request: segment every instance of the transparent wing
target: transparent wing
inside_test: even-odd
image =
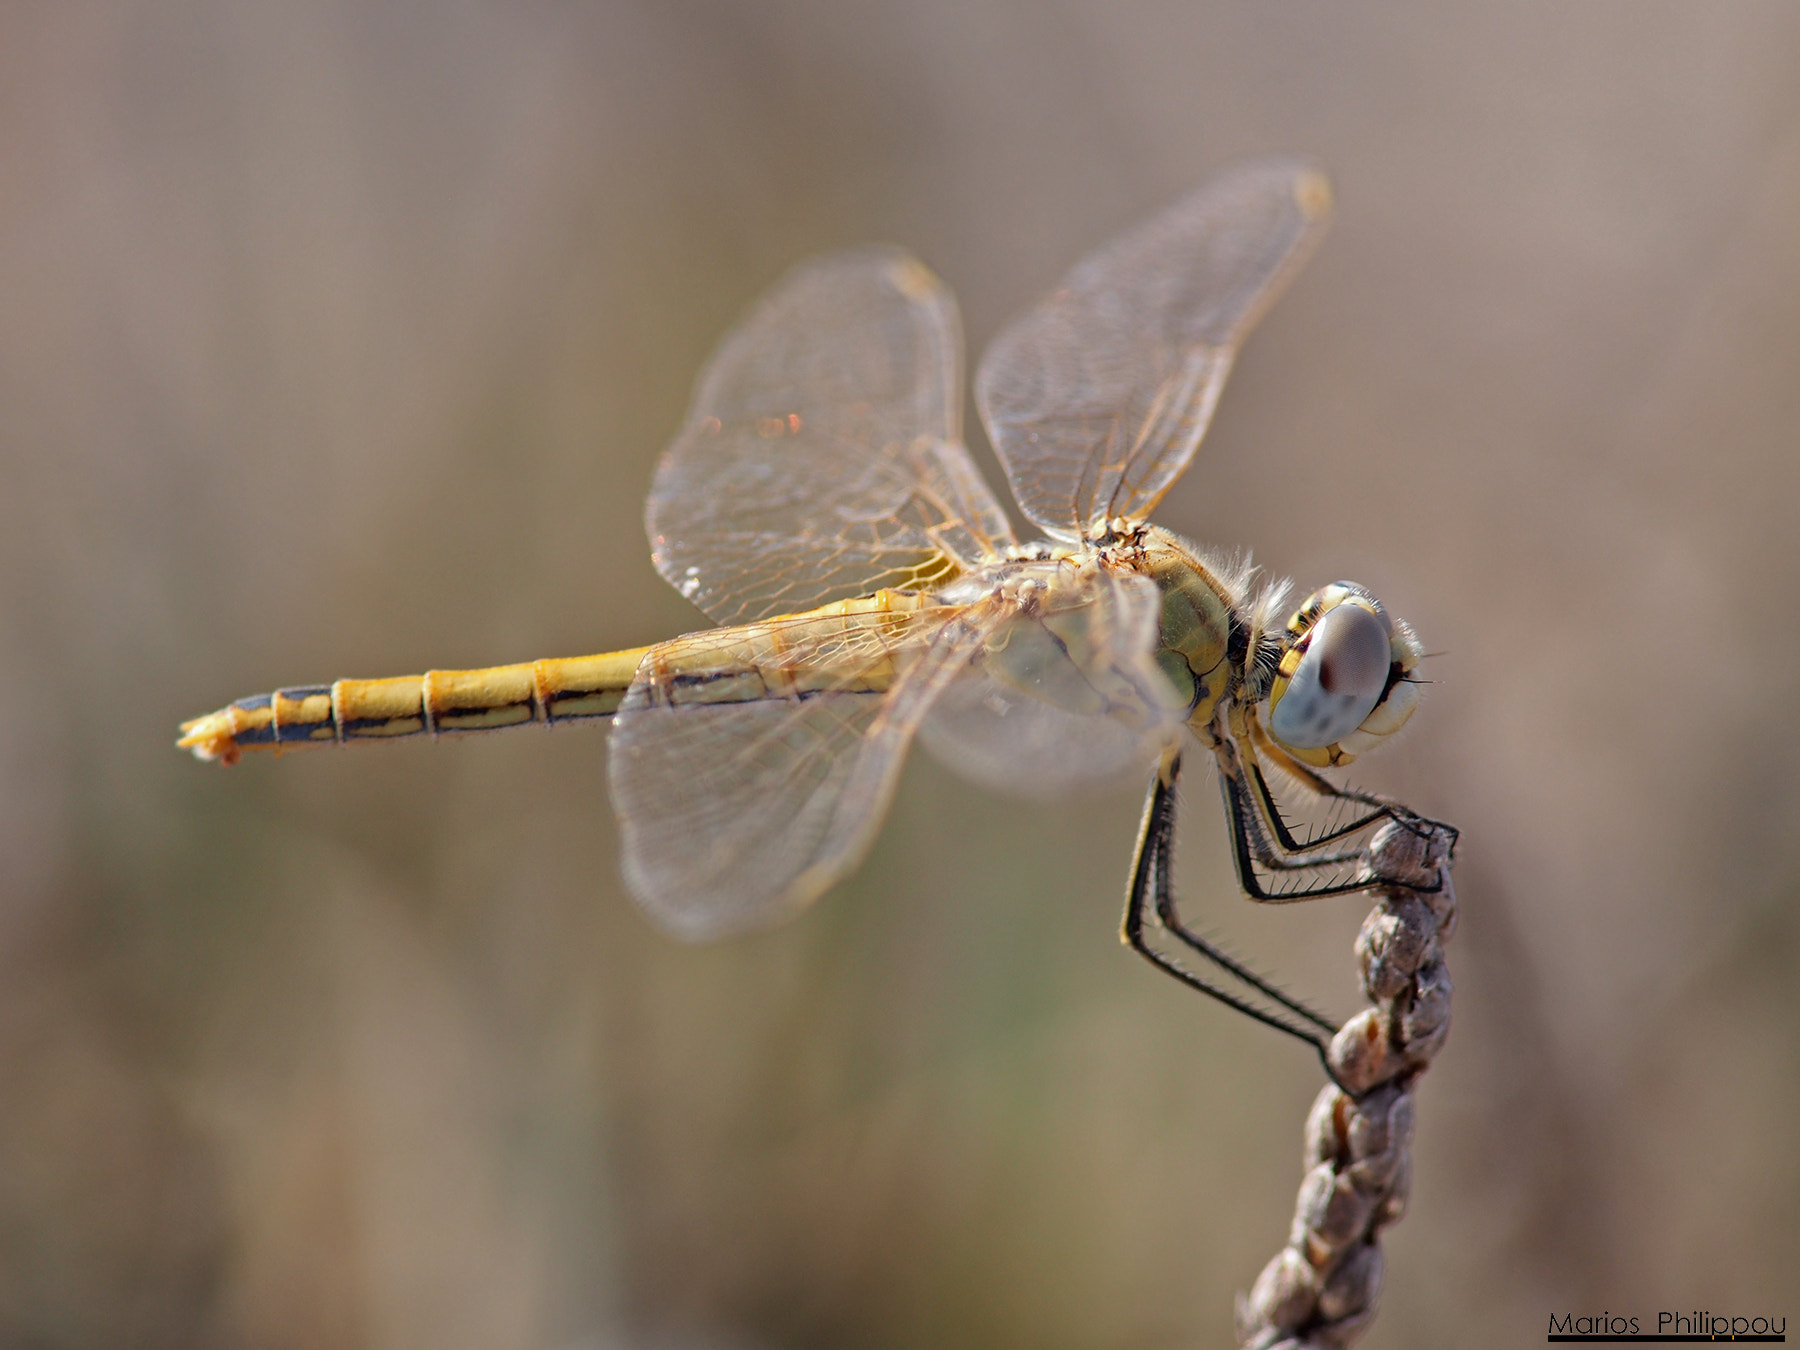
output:
[[[1008,327],[987,351],[977,378],[977,403],[1023,512],[1039,525],[1065,535],[1098,535],[1111,518],[1143,519],[1186,466],[1205,430],[1238,344],[1320,237],[1329,213],[1330,187],[1321,172],[1304,162],[1284,159],[1255,162],[1219,177],[1171,209],[1104,247],[1075,268],[1056,291]]]
[[[1013,539],[1004,514],[960,443],[961,339],[955,301],[930,270],[899,248],[877,247],[829,255],[797,267],[726,337],[699,379],[689,418],[660,461],[645,514],[656,566],[665,578],[720,623],[741,623],[887,587],[920,590],[994,556]]]
[[[997,620],[974,661],[964,665],[933,705],[920,732],[922,741],[935,758],[963,776],[993,789],[1034,797],[1049,797],[1141,776],[1186,717],[1186,704],[1156,665],[1161,598],[1156,585],[1145,575],[1091,567],[1072,580],[1053,581],[1048,604]]]
[[[907,745],[934,697],[980,647],[994,607],[977,612],[945,607],[886,617],[891,623],[848,625],[842,620],[790,619],[665,643],[648,653],[616,717],[609,758],[612,790],[621,826],[626,880],[652,918],[682,937],[705,939],[775,922],[807,904],[860,862],[887,807]]]

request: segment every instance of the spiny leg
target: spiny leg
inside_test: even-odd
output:
[[[1274,741],[1251,709],[1243,720],[1248,742],[1244,753],[1258,800],[1279,846],[1290,853],[1302,853],[1359,833],[1387,819],[1421,837],[1447,834],[1453,845],[1457,832],[1454,827],[1427,818],[1390,799],[1334,784]],[[1271,761],[1306,789],[1323,799],[1370,808],[1364,815],[1303,841],[1292,834],[1263,773],[1263,760]]]
[[[1160,865],[1154,894],[1156,913],[1164,929],[1197,953],[1242,982],[1330,1035],[1337,1030],[1337,1024],[1286,993],[1219,949],[1216,945],[1192,931],[1181,917],[1172,884],[1172,847],[1165,847],[1159,854]],[[1172,846],[1173,814],[1173,783],[1169,792],[1170,841]]]
[[[1453,849],[1457,831],[1451,826],[1426,818],[1397,803],[1382,803],[1380,808],[1329,834],[1307,841],[1297,841],[1285,824],[1281,809],[1259,771],[1247,779],[1231,776],[1221,762],[1221,784],[1232,829],[1235,859],[1244,891],[1258,902],[1281,903],[1359,891],[1382,880],[1367,849],[1377,825],[1386,821],[1421,838],[1447,836]],[[1334,881],[1282,890],[1269,890],[1255,869],[1259,866],[1267,872],[1292,874],[1355,866],[1358,870]],[[1358,832],[1364,836],[1355,847],[1327,853],[1317,851]],[[1281,843],[1273,843],[1263,829],[1271,825],[1279,832]],[[1361,802],[1377,799],[1345,794],[1346,799]],[[1427,893],[1435,893],[1436,886],[1413,887]]]
[[[1179,917],[1172,894],[1172,847],[1175,817],[1175,782],[1181,765],[1178,753],[1167,757],[1150,789],[1134,861],[1122,926],[1122,939],[1153,964],[1185,984],[1270,1027],[1309,1043],[1324,1058],[1335,1024],[1290,997],[1185,927]],[[1146,929],[1146,912],[1153,907],[1163,928],[1219,969],[1293,1014],[1291,1018],[1263,1007],[1191,971],[1149,944]]]
[[[1318,850],[1345,837],[1341,834],[1311,843],[1292,841],[1298,846],[1284,849],[1269,838],[1272,826],[1282,820],[1280,808],[1259,775],[1250,773],[1238,757],[1236,746],[1222,739],[1213,746],[1218,765],[1221,791],[1228,818],[1234,860],[1242,889],[1251,899],[1264,903],[1283,903],[1363,890],[1371,881],[1366,868],[1366,848],[1360,847],[1324,853]],[[1327,868],[1353,869],[1336,878],[1286,889],[1271,889],[1257,868],[1276,874],[1317,873]],[[1357,824],[1361,830],[1384,816],[1380,812]],[[1282,824],[1282,833],[1291,840],[1291,832]]]
[[[1243,716],[1242,762],[1254,786],[1254,791],[1278,847],[1289,853],[1308,852],[1365,830],[1383,820],[1410,813],[1385,799],[1336,785],[1277,745],[1263,727],[1252,709]],[[1270,788],[1261,763],[1265,758],[1278,766],[1305,789],[1322,799],[1370,808],[1365,814],[1302,841],[1291,832]]]
[[[1365,870],[1365,853],[1358,849],[1317,856],[1286,856],[1271,844],[1265,832],[1262,810],[1251,798],[1243,780],[1222,771],[1219,780],[1229,820],[1233,854],[1241,888],[1248,897],[1260,903],[1287,903],[1333,895],[1352,893],[1366,888],[1372,879]],[[1338,879],[1298,885],[1290,889],[1271,889],[1258,869],[1268,873],[1283,874],[1315,873],[1332,867],[1346,869]]]
[[[1360,891],[1378,879],[1372,873],[1366,844],[1374,827],[1386,819],[1414,831],[1442,829],[1399,805],[1371,795],[1337,787],[1274,744],[1252,716],[1245,716],[1229,736],[1216,734],[1212,741],[1232,835],[1234,860],[1244,892],[1259,903],[1286,903]],[[1306,840],[1294,834],[1262,770],[1258,749],[1305,790],[1323,801],[1371,808],[1353,819]],[[1311,873],[1319,880],[1272,889],[1264,873],[1292,876]],[[1325,851],[1331,845],[1354,839],[1354,846]]]
[[[1234,859],[1244,893],[1260,903],[1284,903],[1357,892],[1381,880],[1373,871],[1367,847],[1375,826],[1386,820],[1422,836],[1454,831],[1383,798],[1339,787],[1297,760],[1270,739],[1252,713],[1234,726],[1234,736],[1216,734],[1212,741],[1232,837]],[[1263,771],[1263,758],[1276,764],[1305,791],[1325,801],[1370,808],[1351,820],[1305,840],[1295,836]],[[1260,872],[1291,876],[1337,869],[1337,875],[1283,889],[1272,889]],[[1353,839],[1356,845],[1327,852],[1329,846]]]

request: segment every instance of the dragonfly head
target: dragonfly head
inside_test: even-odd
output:
[[[1279,662],[1269,693],[1267,727],[1274,739],[1304,762],[1320,768],[1348,762],[1398,730],[1410,716],[1419,698],[1412,675],[1422,655],[1420,643],[1410,627],[1387,612],[1365,588],[1342,580],[1313,592],[1290,618],[1282,640]]]

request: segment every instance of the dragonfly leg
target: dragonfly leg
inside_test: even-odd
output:
[[[1222,771],[1220,781],[1230,826],[1234,860],[1243,892],[1253,900],[1265,903],[1285,903],[1363,890],[1371,880],[1364,869],[1365,853],[1360,848],[1320,854],[1284,852],[1270,839],[1267,812],[1276,808],[1256,797],[1244,779]],[[1339,878],[1292,889],[1271,889],[1264,874],[1306,873],[1333,867],[1355,869]]]
[[[1338,787],[1279,749],[1252,719],[1233,737],[1217,736],[1212,739],[1233,845],[1233,855],[1242,888],[1251,899],[1265,903],[1286,903],[1360,891],[1379,881],[1370,868],[1367,846],[1375,826],[1386,820],[1427,834],[1449,829],[1384,799]],[[1302,840],[1291,829],[1263,771],[1262,756],[1275,763],[1305,790],[1328,802],[1365,807],[1351,819]],[[1276,886],[1272,877],[1295,878],[1311,872],[1316,880]]]
[[[1182,924],[1172,895],[1172,848],[1175,818],[1175,785],[1180,766],[1180,755],[1171,752],[1160,769],[1149,792],[1129,884],[1122,926],[1122,939],[1154,965],[1185,984],[1270,1027],[1309,1043],[1324,1058],[1335,1024],[1295,1001]],[[1148,916],[1154,912],[1160,926],[1213,966],[1278,1007],[1270,1009],[1191,970],[1154,946],[1149,939]]]
[[[1291,854],[1320,849],[1331,842],[1359,833],[1382,820],[1408,814],[1405,809],[1381,797],[1337,786],[1274,742],[1251,709],[1244,718],[1243,762],[1277,845]],[[1302,840],[1293,835],[1276,803],[1261,765],[1266,758],[1308,791],[1321,799],[1369,808],[1357,818]]]
[[[1219,741],[1213,747],[1218,763],[1220,785],[1229,824],[1233,855],[1241,887],[1248,897],[1262,903],[1285,903],[1362,890],[1372,881],[1366,866],[1366,848],[1362,845],[1323,851],[1327,845],[1344,840],[1346,833],[1334,831],[1329,837],[1308,842],[1294,839],[1260,771],[1241,762],[1231,742]],[[1310,884],[1272,889],[1266,875],[1298,874],[1336,868],[1337,874]],[[1386,817],[1378,811],[1357,822],[1352,834]]]

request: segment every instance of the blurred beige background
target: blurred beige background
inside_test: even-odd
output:
[[[1425,634],[1435,685],[1409,732],[1356,777],[1463,826],[1455,1034],[1422,1091],[1413,1212],[1388,1236],[1388,1291],[1369,1346],[1518,1346],[1566,1311],[1800,1313],[1800,994],[1800,657],[1793,580],[1800,557],[1800,11],[1782,3],[1340,7],[1266,4],[321,2],[16,3],[0,14],[0,1344],[20,1347],[1165,1347],[1229,1343],[1230,1301],[1284,1239],[1317,1066],[1306,1053],[1187,994],[1118,947],[1115,918],[1139,804],[1133,793],[1052,807],[988,800],[917,759],[868,865],[801,922],[724,948],[680,948],[647,927],[619,886],[602,734],[528,735],[202,768],[170,748],[176,720],[275,685],[597,651],[700,626],[650,566],[639,513],[655,459],[712,344],[764,285],[812,251],[872,239],[906,242],[958,290],[973,353],[1086,249],[1244,157],[1309,151],[1334,171],[1340,212],[1322,250],[1247,347],[1201,459],[1158,518],[1301,580],[1362,579]],[[1263,916],[1235,897],[1214,792],[1196,777],[1182,837],[1184,893],[1231,946],[1348,1013],[1358,900]]]

